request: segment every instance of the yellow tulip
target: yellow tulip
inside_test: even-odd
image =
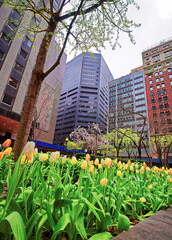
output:
[[[81,163],[81,167],[82,169],[86,169],[87,167],[87,161],[86,160]]]
[[[66,162],[67,156],[65,155],[62,159],[62,163],[64,164]]]
[[[89,169],[89,173],[93,173],[94,171],[94,166],[92,164]]]
[[[128,160],[127,164],[128,163],[129,166],[131,164],[131,160]]]
[[[74,166],[77,162],[77,160],[75,156],[73,156],[71,160],[71,162]]]
[[[133,166],[130,166],[130,171],[133,171],[134,170]]]
[[[172,168],[170,168],[168,172],[171,176],[172,174]]]
[[[51,163],[55,162],[56,158],[56,156],[55,152],[52,152],[50,156],[50,161]]]
[[[141,199],[140,197],[140,201],[143,203],[147,201],[146,200],[143,196]]]
[[[98,169],[101,169],[102,167],[102,165],[100,163],[98,166]]]
[[[46,161],[48,158],[48,154],[44,153],[41,153],[39,157],[39,160],[42,161]]]
[[[25,163],[26,157],[24,154],[21,159],[21,165],[23,165]]]
[[[172,180],[170,176],[168,174],[167,178],[168,182],[172,182]]]
[[[140,169],[143,173],[145,169],[143,165]]]
[[[101,165],[103,166],[105,163],[104,159],[101,159]]]
[[[101,178],[100,184],[103,186],[107,185],[108,179],[107,178],[103,178],[102,180]]]
[[[164,171],[167,176],[168,174],[168,170],[166,170]]]
[[[88,154],[86,154],[86,161],[90,161],[90,155]]]
[[[139,172],[138,168],[136,171],[137,175]]]
[[[95,165],[99,165],[99,159],[97,157],[95,160]]]
[[[124,166],[120,165],[119,168],[119,170],[122,170],[122,167]]]
[[[38,149],[36,148],[35,147],[33,155],[36,156],[38,153]]]
[[[6,149],[4,149],[6,150],[2,153],[7,156],[11,153],[12,149],[13,148],[9,147]]]
[[[121,171],[117,171],[117,176],[120,177],[121,177],[122,174]]]
[[[150,185],[147,187],[151,190],[154,188],[152,187],[154,186]]]
[[[110,164],[110,159],[108,158],[106,158],[104,163],[106,163],[104,164],[109,166]]]
[[[28,141],[25,146],[23,150],[23,154],[27,156],[31,155],[33,152],[34,154],[35,144],[36,143],[29,141]]]
[[[114,161],[115,165],[117,163],[117,159],[115,159]]]
[[[56,151],[55,153],[56,155],[57,160],[60,156],[60,151]]]

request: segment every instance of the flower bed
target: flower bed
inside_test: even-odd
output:
[[[51,236],[51,239],[67,239],[71,240],[86,239],[112,239],[113,235],[124,230],[128,230],[131,222],[136,220],[140,221],[153,214],[160,209],[168,207],[172,202],[172,169],[168,169],[155,167],[151,169],[145,164],[133,163],[129,160],[127,164],[121,162],[117,160],[106,159],[91,161],[90,156],[86,154],[86,159],[77,161],[76,157],[69,158],[60,156],[59,152],[51,153],[39,153],[34,148],[34,143],[28,143],[16,164],[11,159],[11,150],[8,145],[4,146],[4,150],[0,155],[0,194],[4,193],[4,186],[7,186],[7,192],[1,197],[0,206],[0,233],[1,239],[11,239],[11,234],[16,239],[40,239],[44,236]]]

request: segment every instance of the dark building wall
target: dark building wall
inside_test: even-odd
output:
[[[99,123],[101,128],[104,133],[107,127],[107,121],[108,99],[108,81],[112,80],[113,78],[101,54],[94,54],[94,57],[92,57],[87,53],[81,54],[66,64],[65,74],[62,89],[59,107],[58,111],[54,141],[55,144],[63,144],[66,137],[69,137],[69,134],[78,126],[86,127],[87,129],[90,123]]]

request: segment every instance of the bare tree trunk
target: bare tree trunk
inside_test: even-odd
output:
[[[143,144],[148,158],[149,159],[150,167],[152,167],[152,160],[150,154],[148,152],[146,144],[145,144],[143,140]]]
[[[26,100],[21,118],[20,123],[15,141],[13,150],[14,154],[14,159],[16,162],[27,141],[30,130],[32,124],[34,113],[35,112],[41,86],[43,81],[45,77],[43,72],[46,59],[46,57],[51,40],[56,27],[56,25],[52,20],[49,24],[41,44],[37,57],[35,66],[32,72],[32,75],[29,88],[28,91]]]

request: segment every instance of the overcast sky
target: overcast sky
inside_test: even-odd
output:
[[[172,37],[172,0],[135,0],[141,8],[137,11],[134,7],[130,9],[128,14],[129,18],[134,20],[137,23],[141,23],[140,27],[135,29],[133,33],[136,42],[135,46],[131,43],[126,33],[121,34],[119,41],[121,45],[121,48],[119,47],[112,51],[110,47],[106,44],[106,50],[102,50],[102,54],[113,75],[115,79],[126,75],[130,73],[132,69],[142,65],[142,56],[141,54],[144,49],[149,47],[154,44],[158,43],[164,39]],[[67,61],[71,60],[74,56],[68,55]]]
[[[140,7],[140,10],[132,9],[129,14],[135,22],[141,23],[141,27],[134,30],[134,33],[136,44],[134,45],[130,42],[128,36],[122,33],[120,40],[121,48],[117,47],[115,51],[111,51],[110,47],[107,46],[106,50],[102,50],[102,54],[110,69],[114,77],[114,78],[118,78],[130,73],[131,69],[142,65],[142,58],[141,54],[144,49],[167,38],[172,37],[172,0],[136,0]]]

